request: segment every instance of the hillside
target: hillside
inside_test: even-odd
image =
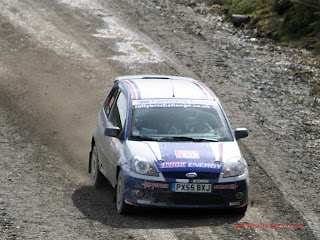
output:
[[[238,14],[250,16],[249,26],[254,29],[257,36],[262,37],[268,37],[281,43],[290,44],[293,46],[301,46],[309,50],[314,51],[318,56],[320,53],[320,0],[238,0],[209,0],[206,2],[214,8],[220,6],[224,11],[229,19],[231,18],[232,14]]]

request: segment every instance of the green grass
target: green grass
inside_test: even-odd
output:
[[[229,18],[233,14],[249,15],[251,19],[250,23],[251,27],[256,28],[259,35],[270,37],[281,42],[292,42],[308,44],[308,47],[314,50],[316,54],[320,55],[320,0],[229,0],[224,2],[225,6],[224,7],[228,9],[228,14]],[[211,2],[213,5],[216,1],[212,0]]]

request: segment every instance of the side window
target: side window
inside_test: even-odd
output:
[[[109,120],[112,124],[113,126],[118,127],[121,129],[123,128],[125,123],[127,110],[127,101],[126,97],[124,93],[120,92],[120,93],[116,101],[116,102],[111,110],[109,118]]]
[[[119,89],[114,89],[111,93],[106,100],[104,104],[104,109],[107,117],[109,117],[110,113],[116,99],[119,92]]]

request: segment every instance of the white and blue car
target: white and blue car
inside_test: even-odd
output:
[[[95,187],[100,187],[105,177],[116,190],[116,203],[117,211],[121,214],[126,214],[132,206],[168,207],[189,208],[229,208],[244,214],[247,208],[249,177],[248,166],[238,147],[236,140],[249,136],[246,128],[238,128],[233,132],[217,97],[209,88],[202,83],[191,78],[168,76],[124,76],[116,79],[114,85],[99,111],[98,122],[93,134],[89,163],[89,172]]]

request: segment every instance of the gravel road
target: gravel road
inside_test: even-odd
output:
[[[0,239],[7,239],[320,239],[320,187],[320,103],[310,96],[310,87],[313,81],[319,79],[319,64],[308,51],[275,46],[269,42],[263,44],[245,29],[236,29],[215,13],[207,13],[207,7],[202,4],[187,6],[187,1],[177,0],[168,1],[158,0],[1,0],[0,5],[0,125]],[[108,184],[102,190],[95,190],[91,185],[87,170],[91,136],[100,106],[111,86],[115,77],[129,74],[155,74],[178,75],[193,77],[212,87],[220,99],[234,128],[245,127],[249,129],[250,137],[240,141],[240,146],[249,165],[250,175],[250,204],[245,216],[235,215],[231,212],[219,211],[139,209],[129,216],[118,216],[113,201],[115,192]],[[253,229],[242,224],[261,224]]]

